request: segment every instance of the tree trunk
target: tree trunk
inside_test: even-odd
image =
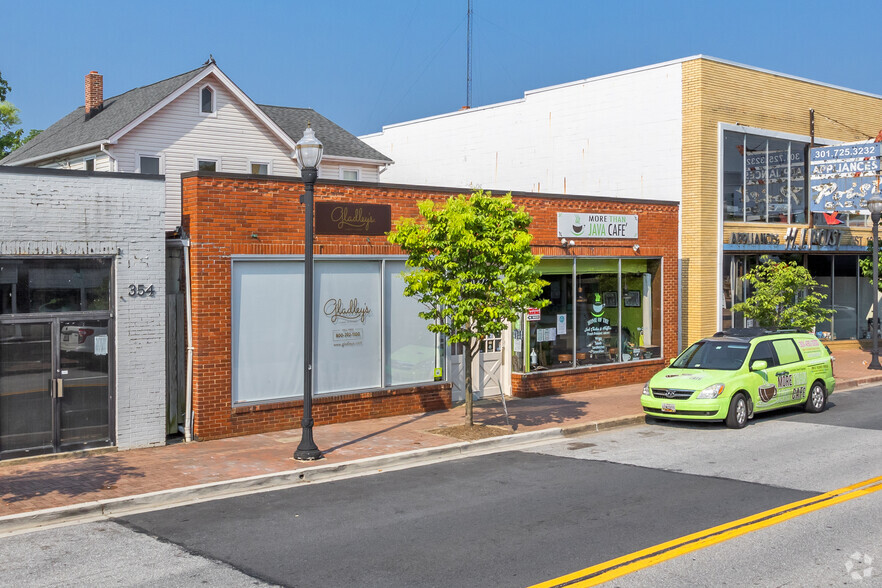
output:
[[[473,342],[471,340],[464,343],[464,364],[466,404],[466,423],[469,427],[473,426],[473,394],[472,371],[473,350],[472,345]]]

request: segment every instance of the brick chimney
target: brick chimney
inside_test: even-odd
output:
[[[85,111],[87,120],[99,112],[103,107],[103,76],[94,71],[90,71],[85,77]]]

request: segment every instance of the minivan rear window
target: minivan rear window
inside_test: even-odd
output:
[[[793,340],[788,339],[772,341],[772,344],[778,357],[780,365],[783,365],[800,361],[800,355]]]
[[[691,369],[736,370],[742,366],[750,346],[749,343],[703,340],[692,345],[670,366],[674,368]]]

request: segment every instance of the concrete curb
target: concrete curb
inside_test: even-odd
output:
[[[882,375],[878,375],[874,376],[869,376],[842,381],[841,383],[837,382],[834,392],[851,390],[871,384],[882,382]]]
[[[610,429],[645,423],[643,413],[588,423],[519,433],[469,442],[457,442],[437,447],[419,449],[382,456],[364,458],[337,464],[319,465],[300,469],[115,498],[4,516],[0,516],[0,535],[33,530],[52,525],[88,521],[183,505],[251,493],[282,489],[304,484],[324,482],[425,465],[455,459],[513,450],[523,447]]]

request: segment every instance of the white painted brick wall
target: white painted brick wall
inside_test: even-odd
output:
[[[381,182],[572,194],[679,201],[681,192],[682,97],[682,63],[673,63],[609,75],[526,93],[523,99],[384,127],[381,133],[359,137],[365,142],[396,162],[380,175]]]
[[[41,255],[114,256],[115,294],[112,303],[116,343],[115,368],[116,442],[121,449],[165,444],[165,252],[164,223],[165,187],[162,179],[149,179],[127,174],[98,174],[30,168],[27,173],[13,167],[0,167],[0,256]],[[156,293],[153,297],[128,297],[128,284],[153,285]]]

